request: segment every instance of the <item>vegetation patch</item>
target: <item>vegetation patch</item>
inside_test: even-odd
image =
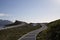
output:
[[[29,24],[25,24],[27,25],[22,26],[9,29],[1,30],[0,31],[0,40],[16,40],[25,34],[29,32],[37,29],[41,27],[41,25],[37,25],[33,27],[33,26]]]
[[[48,25],[47,23],[48,29],[45,30],[41,32],[37,35],[37,40],[60,40],[60,19],[49,23]]]

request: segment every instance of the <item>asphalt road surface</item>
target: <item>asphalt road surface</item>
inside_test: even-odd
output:
[[[25,23],[21,23],[23,24],[18,25],[20,24],[13,26],[6,27],[4,28],[0,28],[0,30],[3,30],[13,28],[25,25]]]
[[[30,32],[24,35],[20,38],[17,40],[36,40],[36,37],[38,33],[48,28],[47,27],[45,24],[41,24],[42,27],[36,30]]]

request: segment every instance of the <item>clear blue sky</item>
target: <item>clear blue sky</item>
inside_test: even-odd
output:
[[[11,20],[11,21],[18,20],[28,22],[49,22],[60,18],[60,0],[0,0],[0,19]]]

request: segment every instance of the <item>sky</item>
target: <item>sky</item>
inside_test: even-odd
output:
[[[36,23],[39,22],[37,23],[44,22],[48,22],[58,19],[60,19],[60,0],[0,0],[0,19],[7,20],[15,21],[16,20],[28,22],[32,22]]]

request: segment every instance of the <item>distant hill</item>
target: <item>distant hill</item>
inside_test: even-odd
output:
[[[16,20],[15,22],[4,26],[11,26],[18,25],[22,23],[26,23],[26,24],[28,23],[24,22]]]
[[[12,22],[8,20],[1,20],[0,18],[0,27],[2,27],[8,24],[11,24]]]
[[[60,40],[60,19],[56,20],[52,22],[51,21],[48,25],[47,23],[48,28],[49,29],[45,30],[38,34],[37,39],[38,40]]]
[[[21,21],[16,20],[14,23],[6,25],[4,26],[9,26],[20,25],[22,23],[26,23],[27,25],[34,26],[40,25],[40,23],[28,23]]]

